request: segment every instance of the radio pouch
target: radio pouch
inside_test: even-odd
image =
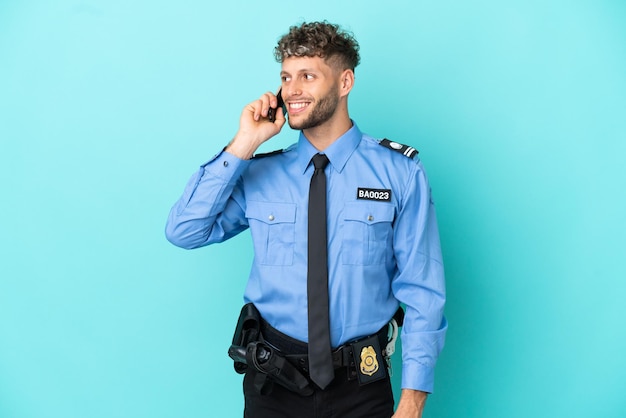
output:
[[[228,351],[229,356],[234,360],[234,368],[237,373],[241,374],[245,373],[247,369],[246,352],[246,347],[251,343],[259,340],[260,334],[261,319],[260,314],[254,304],[248,303],[243,306],[236,327],[231,346]]]
[[[248,303],[242,308],[228,354],[234,361],[234,368],[237,373],[243,374],[251,367],[260,373],[256,377],[254,383],[255,387],[260,394],[268,394],[271,390],[273,381],[292,391],[304,396],[312,395],[313,391],[306,377],[282,355],[269,346],[263,343],[260,331],[261,325],[261,315],[252,303]]]

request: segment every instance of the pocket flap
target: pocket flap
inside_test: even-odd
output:
[[[254,201],[248,201],[246,212],[246,217],[260,221],[268,224],[285,223],[295,223],[296,207],[296,203],[290,203],[264,202]]]
[[[394,218],[394,205],[384,203],[360,202],[350,202],[345,205],[344,210],[344,220],[357,221],[369,224],[373,224],[381,222],[392,222]]]

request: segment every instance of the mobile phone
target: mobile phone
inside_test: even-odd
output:
[[[283,108],[283,112],[286,118],[287,116],[287,109],[285,104],[282,98],[282,88],[281,88],[276,95],[278,103],[276,108],[270,108],[268,112],[268,118],[270,122],[274,122],[276,117],[276,116],[275,112],[281,107]]]

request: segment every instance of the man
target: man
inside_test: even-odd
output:
[[[413,148],[386,140],[378,141],[362,133],[348,115],[348,96],[355,83],[354,69],[359,62],[359,46],[351,34],[328,22],[314,22],[294,26],[279,41],[274,53],[282,66],[279,98],[269,91],[243,108],[238,131],[230,143],[191,178],[180,200],[172,207],[166,229],[167,238],[174,244],[188,249],[224,241],[250,227],[255,255],[244,298],[259,311],[263,326],[259,340],[264,352],[248,355],[244,381],[245,417],[421,417],[427,394],[433,391],[434,365],[443,345],[447,324],[443,314],[445,299],[444,275],[436,219],[426,176]],[[403,346],[402,392],[395,414],[393,397],[385,362],[388,325],[402,302],[407,308],[401,337]],[[284,150],[254,157],[259,146],[282,130],[287,116],[291,128],[300,131],[299,142]],[[299,392],[283,382],[292,373],[303,375],[307,390]],[[268,373],[263,367],[266,352],[287,360]],[[259,347],[255,343],[244,348],[242,357]],[[288,115],[283,114],[279,99],[283,100]]]

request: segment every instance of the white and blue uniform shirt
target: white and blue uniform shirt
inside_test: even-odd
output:
[[[377,140],[360,132],[356,124],[324,151],[330,162],[326,168],[331,339],[333,347],[375,333],[388,323],[401,303],[405,304],[406,314],[401,336],[403,356],[402,388],[432,392],[435,362],[443,345],[447,326],[443,312],[445,301],[444,272],[435,212],[426,175],[419,159],[410,157],[416,152],[393,143],[386,148]],[[300,341],[307,342],[307,221],[309,184],[314,168],[310,159],[318,152],[301,132],[298,142],[285,150],[249,160],[241,160],[226,152],[221,152],[202,167],[190,180],[182,196],[171,210],[166,229],[167,238],[176,245],[185,248],[195,248],[224,241],[250,227],[255,255],[244,297],[245,301],[254,303],[266,321],[278,330]]]

